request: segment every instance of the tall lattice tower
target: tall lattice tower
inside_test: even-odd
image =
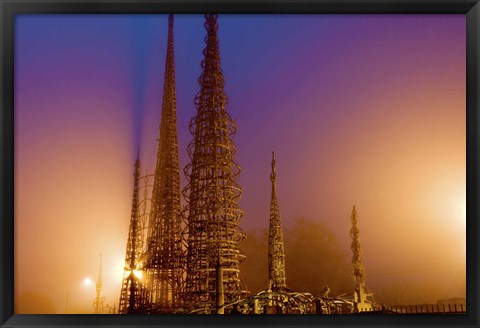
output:
[[[185,212],[188,237],[187,273],[185,291],[185,300],[190,308],[203,309],[210,314],[217,307],[217,313],[223,313],[223,304],[220,312],[218,301],[221,293],[222,301],[228,310],[228,304],[247,294],[243,290],[239,276],[240,265],[245,258],[238,248],[245,236],[244,232],[238,226],[243,213],[237,204],[243,189],[235,182],[241,170],[235,161],[237,149],[232,139],[238,127],[226,110],[227,98],[224,92],[224,79],[220,63],[220,54],[217,33],[218,28],[217,15],[205,15],[205,26],[207,33],[205,40],[204,58],[201,64],[202,73],[199,78],[200,90],[195,99],[197,114],[190,122],[190,130],[194,138],[188,146],[188,150],[191,161],[184,170],[189,182],[183,191],[187,202]]]
[[[168,312],[181,305],[181,298],[182,282],[184,278],[184,254],[182,248],[182,216],[180,202],[180,183],[176,110],[176,93],[174,60],[173,15],[170,15],[168,21],[168,42],[165,69],[163,99],[157,158],[152,195],[152,205],[148,231],[145,269],[148,287],[150,294],[148,302],[153,305],[153,312]]]
[[[351,248],[353,253],[352,262],[354,270],[353,275],[355,281],[354,300],[354,311],[357,312],[364,310],[371,310],[371,304],[367,302],[367,296],[371,296],[371,292],[366,288],[366,277],[365,268],[362,261],[362,251],[359,238],[359,230],[357,226],[358,220],[358,215],[354,204],[351,216],[352,228],[351,226],[350,234],[352,238]]]
[[[139,192],[140,170],[140,161],[138,157],[135,163],[134,182],[134,188],[128,239],[127,243],[124,274],[123,278],[118,312],[121,314],[125,314],[136,313],[143,304],[142,296],[143,290],[142,290],[140,261],[142,248],[141,225],[139,211]]]
[[[103,312],[105,297],[102,296],[102,289],[103,285],[102,278],[102,254],[100,254],[100,262],[99,273],[96,284],[96,297],[93,302],[94,312],[94,314],[102,314]]]
[[[269,284],[270,283],[272,290],[278,290],[286,287],[285,260],[284,243],[283,239],[282,224],[276,188],[276,165],[274,153],[272,151],[272,171],[270,177],[272,184],[270,215],[269,235],[268,254]]]

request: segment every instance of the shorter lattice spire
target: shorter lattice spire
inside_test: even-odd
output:
[[[354,204],[351,216],[352,227],[350,231],[351,236],[352,240],[351,248],[353,253],[352,262],[354,269],[353,275],[356,282],[358,284],[364,285],[366,280],[365,269],[362,260],[362,251],[360,243],[359,234],[359,230],[357,226],[358,220],[358,215]]]
[[[272,185],[270,215],[269,236],[268,259],[269,277],[270,285],[273,290],[286,287],[285,260],[284,244],[283,237],[281,217],[278,200],[276,189],[276,165],[274,152],[272,152],[272,160],[271,164],[272,168],[270,178]]]
[[[140,154],[138,149],[137,159],[135,163],[134,186],[131,214],[125,261],[124,275],[123,279],[119,305],[119,313],[122,314],[136,312],[141,304],[140,300],[142,291],[142,285],[139,277],[141,276],[140,260],[142,249],[142,242],[141,225],[139,213],[139,192],[140,170],[141,163],[139,158]]]
[[[366,274],[362,259],[362,249],[360,243],[358,224],[358,215],[354,204],[351,216],[352,227],[350,233],[352,238],[352,242],[351,247],[353,254],[352,258],[353,270],[353,275],[355,282],[354,301],[354,311],[358,312],[371,309],[371,305],[367,301],[367,297],[373,295],[366,287]]]

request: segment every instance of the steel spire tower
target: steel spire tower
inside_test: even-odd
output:
[[[102,255],[100,252],[100,262],[99,273],[96,284],[96,297],[94,300],[93,304],[94,310],[94,314],[102,314],[104,305],[105,297],[101,296],[103,284],[102,279]]]
[[[351,249],[353,253],[352,262],[354,270],[353,269],[353,274],[355,282],[354,303],[354,311],[357,312],[367,309],[371,309],[371,304],[367,303],[366,304],[367,298],[371,293],[366,287],[366,277],[365,268],[362,261],[362,251],[359,238],[359,230],[357,226],[358,220],[358,215],[354,204],[351,216],[352,227],[350,231],[350,234],[352,238]]]
[[[128,314],[137,312],[142,303],[141,299],[142,295],[142,285],[140,281],[140,260],[142,248],[141,227],[139,211],[139,192],[140,170],[140,165],[139,154],[135,163],[134,182],[134,188],[128,239],[127,244],[124,273],[118,312],[121,314]]]
[[[190,122],[190,130],[194,138],[188,146],[188,150],[191,161],[184,170],[189,182],[183,192],[187,202],[185,212],[188,236],[187,275],[185,289],[185,298],[188,308],[210,313],[222,313],[224,308],[228,309],[230,304],[248,293],[243,290],[239,276],[240,265],[245,258],[238,249],[245,235],[238,225],[243,214],[237,203],[243,189],[235,182],[241,170],[235,160],[237,149],[232,139],[237,129],[236,123],[226,111],[227,98],[224,92],[224,79],[220,61],[220,54],[217,34],[218,28],[217,15],[209,14],[204,17],[207,35],[205,39],[206,46],[203,52],[204,58],[201,64],[202,72],[199,78],[200,90],[195,99],[197,114]]]
[[[150,296],[147,302],[153,305],[154,312],[169,312],[180,305],[182,284],[184,273],[184,259],[182,247],[182,237],[180,195],[180,183],[176,109],[176,91],[174,58],[173,15],[168,17],[168,41],[166,58],[162,109],[156,168],[154,178],[152,196],[152,206],[148,229],[145,270]]]
[[[272,152],[272,171],[270,177],[272,184],[270,215],[269,235],[268,254],[268,259],[269,279],[272,290],[276,290],[286,288],[285,257],[283,237],[281,217],[278,200],[276,189],[276,165],[274,152]]]

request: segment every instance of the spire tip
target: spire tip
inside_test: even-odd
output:
[[[275,184],[276,176],[276,163],[275,158],[274,151],[272,151],[271,172],[270,179],[271,180],[273,184]]]
[[[137,170],[140,166],[140,148],[138,148],[137,153],[137,158],[135,162],[135,166]]]

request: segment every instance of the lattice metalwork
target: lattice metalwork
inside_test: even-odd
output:
[[[142,256],[140,260],[141,266],[143,270],[143,264],[145,261],[146,243],[146,239],[148,224],[148,220],[150,216],[151,206],[151,194],[153,186],[151,181],[154,176],[153,174],[149,174],[146,169],[144,176],[140,177],[139,188],[139,195],[142,194],[142,198],[139,203],[140,226],[141,252]]]
[[[199,78],[200,90],[195,99],[197,114],[190,122],[190,130],[194,138],[188,146],[188,151],[191,161],[185,168],[188,183],[183,192],[187,202],[185,211],[188,252],[187,261],[187,273],[185,289],[185,298],[187,306],[191,309],[203,309],[207,313],[215,312],[217,297],[217,265],[220,265],[223,282],[223,298],[226,310],[231,303],[246,295],[239,277],[240,266],[245,257],[238,248],[246,234],[238,226],[243,213],[238,204],[242,190],[236,181],[241,169],[235,161],[237,149],[232,140],[238,127],[226,110],[227,98],[224,92],[224,79],[220,61],[220,54],[217,33],[218,29],[217,14],[205,15],[205,26],[207,33],[205,40],[206,46],[203,52],[204,58],[201,64],[202,72]]]
[[[142,234],[142,226],[140,210],[139,190],[140,176],[140,161],[138,157],[135,163],[134,184],[134,189],[132,202],[131,217],[130,221],[126,252],[124,273],[119,304],[119,314],[137,313],[143,304],[143,299],[145,291],[141,281],[142,275],[140,259],[141,259],[143,243]]]
[[[231,314],[315,314],[315,297],[311,294],[307,292],[296,292],[286,289],[274,291],[275,290],[268,289],[257,294],[241,300],[235,303]]]
[[[362,258],[362,251],[359,238],[359,230],[357,226],[358,220],[358,215],[355,206],[353,206],[351,217],[352,226],[350,231],[351,239],[352,237],[351,249],[353,253],[352,262],[354,269],[353,275],[355,280],[358,285],[364,285],[366,281],[365,269],[363,265]]]
[[[159,140],[155,173],[152,196],[152,206],[147,237],[147,246],[145,256],[145,265],[146,281],[150,294],[146,302],[150,304],[154,312],[169,312],[181,305],[181,294],[184,275],[184,253],[182,249],[182,216],[180,202],[180,181],[178,151],[177,122],[176,115],[176,92],[174,58],[173,15],[170,15],[168,21],[168,42],[165,69],[163,98]]]
[[[355,287],[354,296],[354,311],[357,312],[366,311],[371,309],[371,305],[369,301],[367,301],[367,297],[370,296],[373,298],[372,292],[366,288],[366,275],[365,268],[362,261],[362,252],[359,235],[359,230],[357,226],[358,220],[358,215],[354,204],[352,212],[351,217],[352,226],[350,232],[352,239],[351,249],[353,253],[352,262],[354,270],[353,271],[353,276],[356,283]]]
[[[103,282],[102,281],[102,254],[100,254],[100,260],[99,273],[96,284],[96,297],[93,302],[94,312],[94,314],[102,314],[104,306],[105,299],[106,298],[101,295],[102,293]]]
[[[272,184],[270,215],[269,235],[268,254],[269,284],[271,284],[272,291],[286,287],[285,259],[284,245],[282,227],[282,223],[276,188],[276,165],[274,153],[272,151],[272,164],[271,162],[272,169],[270,177]]]

